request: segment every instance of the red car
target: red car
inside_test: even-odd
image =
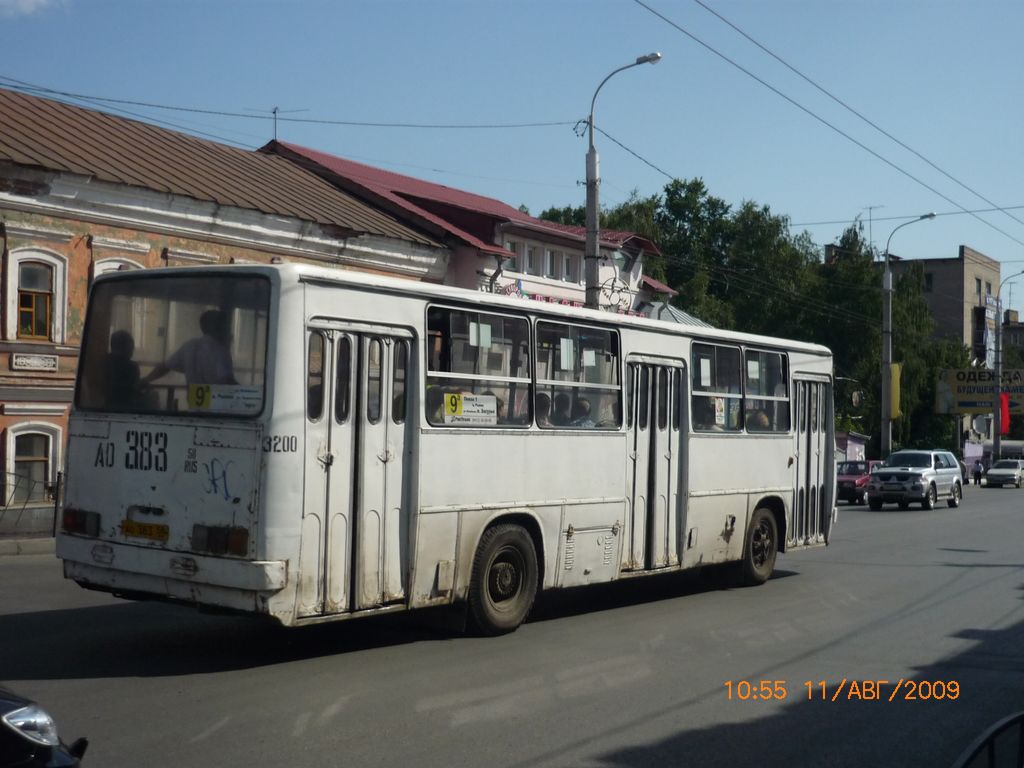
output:
[[[839,462],[837,469],[837,499],[862,505],[865,503],[866,490],[870,473],[882,461],[876,460],[851,460]]]

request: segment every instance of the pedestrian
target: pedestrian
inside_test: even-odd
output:
[[[975,485],[980,485],[982,476],[984,472],[984,467],[980,459],[976,459],[973,466],[973,471],[974,481]]]

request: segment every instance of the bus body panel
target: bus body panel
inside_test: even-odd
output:
[[[218,268],[217,275],[269,275],[271,283],[264,410],[256,418],[215,420],[73,412],[65,506],[114,510],[99,538],[61,532],[57,543],[68,577],[111,591],[164,597],[270,615],[289,625],[465,600],[469,591],[478,544],[488,527],[500,520],[524,525],[534,538],[545,590],[609,581],[628,575],[740,560],[748,524],[758,506],[775,510],[787,548],[825,543],[834,507],[831,408],[831,356],[822,347],[710,329],[674,326],[379,278],[287,266]],[[477,428],[430,423],[424,403],[429,359],[428,307],[438,305],[525,319],[536,343],[538,321],[612,329],[618,345],[620,428],[544,428],[533,422]],[[789,427],[771,434],[700,432],[691,423],[691,360],[695,343],[732,348],[776,350],[786,357]],[[248,532],[244,557],[195,551],[194,526]],[[128,533],[161,534],[133,518],[171,516],[166,542],[127,535],[110,522],[129,521]],[[103,475],[128,479],[123,492],[106,488],[89,497],[85,480]],[[167,470],[133,469],[124,463],[146,467],[144,444],[166,452]],[[811,390],[817,404],[817,430],[799,430],[800,416],[811,419]],[[339,394],[348,400],[342,417]]]

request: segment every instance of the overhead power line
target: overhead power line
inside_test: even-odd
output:
[[[906,177],[945,200],[966,213],[971,213],[968,209],[931,185],[896,164],[840,128],[803,105],[743,66],[652,7],[642,0],[633,0],[636,4],[737,69],[814,119],[827,127]],[[979,221],[1022,246],[1024,241],[1016,237],[976,214],[970,214]]]
[[[283,117],[279,113],[266,115],[170,105],[135,100],[110,98],[57,90],[35,85],[1,75],[0,81],[17,84],[20,90],[108,104],[124,105],[236,118],[252,120],[313,124],[384,128],[429,129],[510,129],[575,125],[575,121],[554,121],[523,123],[487,123],[473,124],[451,123],[419,123],[368,121],[353,121],[329,119]]]
[[[798,76],[835,102],[883,135],[891,140],[964,189],[994,208],[992,210],[1001,212],[1019,223],[1024,224],[1024,220],[1010,213],[1006,207],[1000,206],[979,192],[958,179],[918,151],[883,128],[789,63],[701,0],[693,0],[699,5]]]
[[[991,208],[955,211],[936,213],[936,217],[953,216],[1024,209],[1024,205],[1015,205],[996,208]],[[789,228],[849,224],[855,224],[859,217],[851,219],[845,219],[796,223],[790,223]],[[904,221],[915,217],[920,214],[908,214],[883,217],[874,217],[873,221],[879,222],[886,221]]]

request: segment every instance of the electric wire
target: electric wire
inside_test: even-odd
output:
[[[485,124],[384,122],[376,121],[347,121],[332,119],[302,118],[293,118],[277,116],[277,121],[282,122],[360,127],[418,129],[510,129],[575,125],[575,121],[548,121],[525,123],[493,123]],[[253,120],[272,121],[273,116],[240,112],[168,105],[137,100],[121,99],[88,95],[48,88],[0,75],[0,80],[10,83],[15,83],[26,89],[30,89],[35,92],[97,102],[194,113]]]
[[[639,6],[728,63],[814,119],[848,140],[898,172],[966,213],[971,213],[968,209],[931,185],[896,164],[840,128],[817,114],[743,66],[656,10],[642,0],[632,0]],[[1024,241],[1016,237],[976,214],[970,214],[979,221],[1024,247]]]
[[[925,156],[871,120],[792,65],[701,0],[693,0],[699,5],[798,76],[871,127],[921,160],[947,178],[993,207],[993,210],[1001,212],[1019,223],[1024,224],[1024,220],[1010,213],[1008,208],[1000,206],[979,192],[958,179]]]

